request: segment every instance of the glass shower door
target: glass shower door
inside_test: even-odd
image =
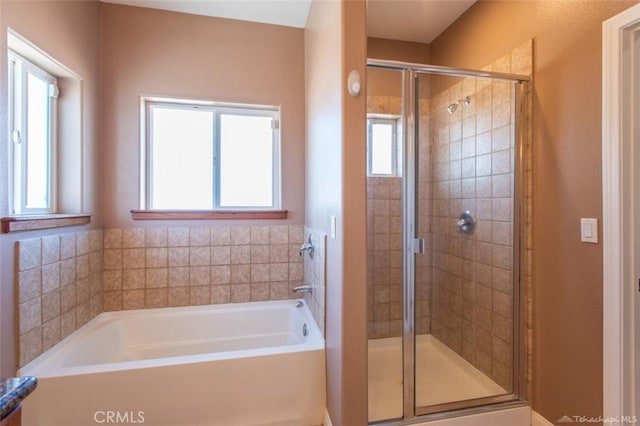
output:
[[[514,252],[515,118],[515,91],[513,82],[472,77],[454,77],[417,73],[415,80],[416,169],[415,174],[415,232],[419,240],[424,240],[424,252],[414,256],[415,342],[415,415],[426,414],[512,399],[515,345],[514,331],[517,290],[514,286],[515,259]]]
[[[369,421],[376,422],[394,419],[411,419],[417,416],[516,400],[520,389],[516,386],[521,370],[519,267],[519,215],[521,155],[517,139],[522,82],[500,78],[480,78],[467,71],[464,77],[448,75],[441,68],[431,72],[410,68],[394,69],[385,66],[368,69],[367,110],[368,114],[367,167],[367,238]]]
[[[368,370],[369,422],[399,418],[403,417],[403,362],[402,358],[403,312],[403,225],[402,220],[403,142],[403,114],[402,70],[367,69],[367,233],[368,339]]]

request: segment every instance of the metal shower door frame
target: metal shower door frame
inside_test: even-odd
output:
[[[404,167],[402,180],[403,202],[403,332],[402,340],[403,380],[403,419],[377,422],[373,424],[402,425],[434,419],[491,411],[495,409],[522,405],[523,401],[520,397],[524,392],[526,381],[524,376],[526,357],[524,333],[525,302],[522,288],[521,266],[524,249],[522,236],[524,232],[523,188],[525,128],[523,124],[525,101],[529,76],[490,72],[383,60],[369,59],[367,66],[402,71],[402,85],[403,163]],[[416,407],[415,362],[415,255],[423,251],[423,242],[418,235],[417,193],[418,149],[418,126],[416,116],[418,109],[418,78],[419,74],[443,75],[455,77],[470,77],[505,80],[514,82],[515,92],[516,123],[515,128],[514,213],[513,245],[514,249],[513,264],[513,357],[512,392],[507,394],[446,403],[423,407]]]

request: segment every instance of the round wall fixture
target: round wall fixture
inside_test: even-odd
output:
[[[361,90],[361,80],[360,73],[354,69],[349,74],[347,83],[348,87],[348,91],[350,95],[354,97],[358,96]]]
[[[457,228],[459,233],[467,234],[471,234],[474,230],[476,225],[476,221],[471,212],[467,210],[460,214],[456,223]]]

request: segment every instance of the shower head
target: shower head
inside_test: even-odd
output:
[[[447,111],[451,114],[453,114],[458,108],[461,102],[462,102],[465,107],[470,105],[471,101],[471,100],[470,96],[466,96],[465,98],[457,100],[457,101],[447,106]]]

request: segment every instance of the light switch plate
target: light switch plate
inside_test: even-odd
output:
[[[336,226],[337,228],[336,220],[337,220],[336,216],[331,216],[330,221],[330,234],[332,239],[336,239]]]
[[[593,218],[581,218],[581,241],[588,243],[598,243],[598,223],[597,219]]]

